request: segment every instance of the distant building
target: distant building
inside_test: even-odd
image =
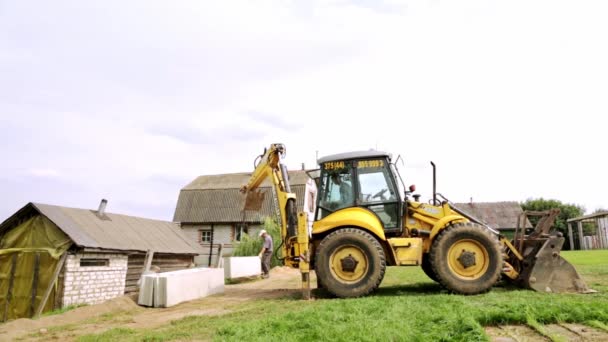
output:
[[[574,218],[567,220],[568,230],[569,246],[571,250],[579,250],[604,249],[608,248],[608,212],[604,211]],[[586,225],[589,229],[586,231],[582,228]],[[573,235],[573,226],[576,230]]]
[[[145,258],[148,251],[155,252],[151,263],[161,272],[183,269],[194,266],[194,257],[202,253],[200,246],[190,242],[176,223],[110,213],[105,211],[106,202],[102,201],[98,210],[81,209],[36,203],[29,203],[0,224],[0,309],[0,321],[31,316],[38,310],[46,311],[77,304],[93,304],[124,295],[136,295],[139,289],[137,283],[143,271]],[[46,293],[49,297],[45,304],[39,309]]]
[[[230,174],[205,175],[200,176],[187,185],[180,191],[173,221],[179,223],[184,232],[192,242],[200,245],[204,250],[204,255],[196,261],[206,265],[215,265],[219,244],[223,246],[222,255],[227,256],[231,254],[235,246],[244,234],[257,238],[257,234],[262,228],[264,219],[268,217],[275,218],[279,223],[279,210],[276,195],[268,179],[264,181],[259,188],[259,207],[245,209],[246,196],[238,190],[249,181],[251,173],[234,173]],[[315,183],[304,170],[288,171],[291,189],[296,195],[296,204],[298,212],[303,211],[308,213],[310,225],[313,221],[317,189]],[[279,246],[279,242],[275,242],[275,248]]]
[[[520,204],[514,201],[505,201],[501,202],[481,202],[455,203],[455,207],[469,214],[487,224],[491,227],[500,231],[507,236],[511,237],[517,227],[520,215],[523,214],[523,210]],[[525,217],[526,228],[532,228],[533,227],[529,220]]]

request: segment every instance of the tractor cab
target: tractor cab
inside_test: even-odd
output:
[[[385,233],[400,233],[402,225],[403,200],[391,161],[391,155],[387,153],[378,151],[362,151],[345,153],[327,156],[319,159],[320,175],[318,182],[319,190],[315,220],[320,220],[342,209],[353,207],[359,207],[370,211],[378,217],[382,224]]]

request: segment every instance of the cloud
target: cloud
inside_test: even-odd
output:
[[[282,116],[274,115],[267,113],[253,110],[249,111],[244,114],[251,120],[257,123],[261,123],[271,129],[276,128],[292,132],[298,131],[302,128],[301,121],[305,120],[305,118],[299,118],[292,116],[288,114]],[[289,120],[290,117],[293,120]]]
[[[60,174],[57,170],[53,169],[43,168],[33,168],[35,169],[30,169],[26,170],[26,173],[33,176],[43,178],[57,178],[61,175]]]
[[[107,1],[95,3],[56,1],[51,4],[30,1],[4,2],[0,19],[0,154],[7,163],[0,165],[4,212],[29,198],[86,207],[96,206],[102,196],[110,197],[117,210],[172,218],[178,188],[200,174],[249,171],[253,160],[269,143],[284,142],[289,150],[288,167],[313,166],[318,156],[374,147],[404,156],[404,182],[417,184],[422,194],[430,194],[430,159],[438,163],[441,191],[457,201],[523,199],[532,194],[549,194],[571,202],[584,202],[587,208],[606,206],[600,194],[608,191],[602,177],[603,126],[594,123],[608,110],[603,96],[608,92],[608,51],[600,42],[607,29],[604,3],[511,2],[507,4],[467,1],[455,3],[431,1],[360,1],[289,2],[269,0],[262,4],[247,1],[215,2],[185,1],[177,3],[155,1]],[[583,168],[569,161],[573,159],[587,161]]]

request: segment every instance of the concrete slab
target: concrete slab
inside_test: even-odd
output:
[[[224,257],[224,277],[228,279],[233,279],[243,277],[256,276],[261,274],[261,261],[259,257],[255,256],[249,257]]]
[[[150,307],[154,305],[154,289],[157,277],[158,274],[152,273],[150,274],[144,274],[141,280],[139,293],[138,300],[138,304],[144,306],[148,306]]]
[[[150,302],[150,297],[153,297],[151,306],[158,307],[169,307],[184,302],[224,292],[224,270],[220,268],[193,268],[189,269],[162,273],[151,275],[144,275],[142,283],[142,291],[140,289],[141,305],[145,305]],[[149,283],[153,283],[153,290],[149,291]]]

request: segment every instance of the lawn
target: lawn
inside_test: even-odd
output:
[[[384,341],[389,340],[420,341],[487,341],[483,327],[491,325],[522,324],[542,330],[542,324],[559,323],[580,323],[604,330],[608,330],[608,250],[577,252],[562,252],[563,256],[574,264],[589,286],[600,292],[593,294],[551,294],[500,286],[485,294],[474,296],[450,295],[429,279],[416,267],[390,267],[379,291],[373,296],[355,299],[318,298],[312,301],[303,301],[292,297],[275,300],[259,300],[246,303],[235,312],[218,316],[194,316],[171,322],[159,329],[151,330],[112,329],[102,334],[82,336],[81,341],[111,341],[118,337],[122,340],[160,340],[209,339],[235,341],[275,340],[288,341],[306,341],[329,340],[335,341],[364,340]]]

